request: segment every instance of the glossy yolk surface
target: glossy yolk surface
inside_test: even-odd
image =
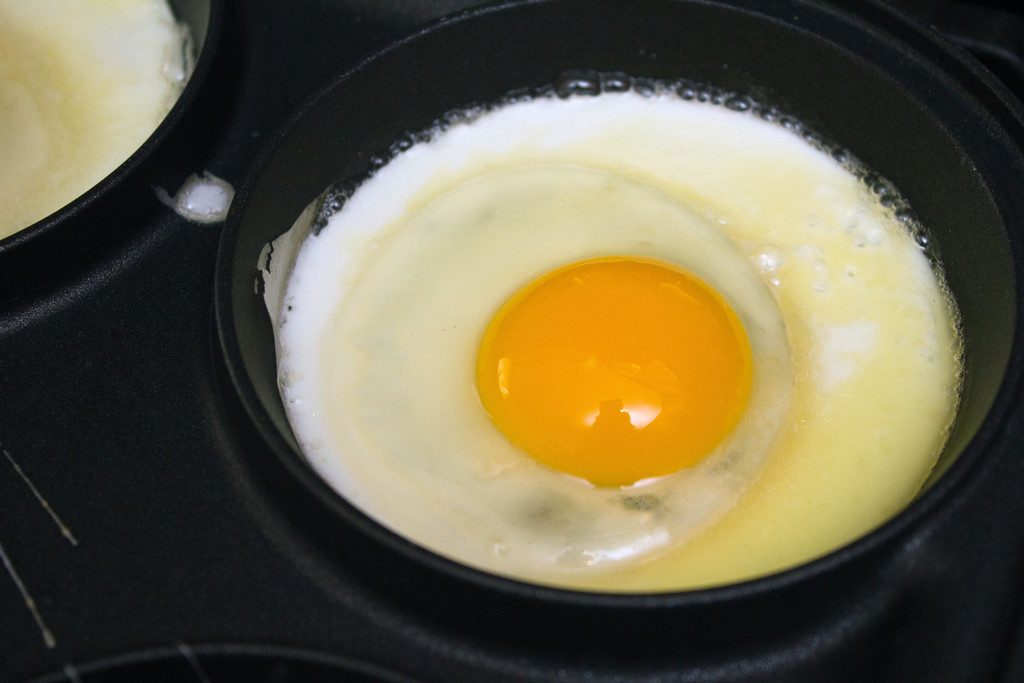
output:
[[[478,391],[485,410],[505,436],[543,464],[602,486],[624,486],[697,464],[715,448],[738,422],[749,397],[752,378],[751,348],[741,321],[725,300],[707,284],[687,272],[656,261],[627,258],[601,258],[579,262],[548,273],[513,295],[498,312],[485,332],[477,360]]]

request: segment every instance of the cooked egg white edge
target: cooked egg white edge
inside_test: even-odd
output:
[[[503,165],[502,154],[515,147],[517,161],[574,163],[604,168],[658,187],[705,215],[748,252],[751,261],[774,290],[788,328],[796,373],[793,415],[821,415],[821,424],[807,425],[804,417],[792,420],[756,484],[726,517],[675,554],[612,576],[589,578],[573,585],[608,590],[660,590],[721,583],[759,575],[815,557],[875,527],[910,501],[931,468],[952,418],[958,380],[959,346],[952,308],[932,270],[907,233],[880,208],[850,174],[788,132],[734,111],[629,95],[603,95],[601,100],[543,101],[509,107],[465,126],[457,126],[434,142],[414,147],[386,167],[396,188],[411,188],[393,195],[370,179],[348,204],[355,238],[372,241],[372,225],[389,223],[432,189]],[[334,272],[339,287],[352,283],[344,258]],[[329,296],[319,296],[324,309],[310,315],[330,316]],[[863,390],[871,400],[856,397]]]

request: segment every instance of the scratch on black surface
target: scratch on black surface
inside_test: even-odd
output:
[[[179,642],[176,647],[191,667],[200,683],[212,683],[210,678],[207,675],[195,653],[190,646],[183,642]]]
[[[31,613],[41,633],[44,643],[48,649],[53,649],[56,645],[56,640],[52,633],[46,625],[33,599],[15,569],[1,543],[0,545],[0,557],[8,573],[11,577],[22,596],[26,606]]]
[[[67,526],[63,522],[34,484],[14,459],[8,450],[4,448],[3,453],[16,472],[30,490],[42,507],[46,511],[57,526],[63,536],[74,546],[78,546],[78,541]]]
[[[81,678],[76,667],[70,663],[66,663],[63,668],[63,671],[65,675],[71,683],[81,683]]]

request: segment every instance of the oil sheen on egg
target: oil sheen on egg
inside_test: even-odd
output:
[[[4,119],[0,131],[0,239],[42,219],[77,198],[125,161],[154,131],[176,99],[188,74],[186,38],[163,0],[0,0],[0,109]]]
[[[723,584],[765,575],[818,557],[870,531],[907,505],[926,479],[945,441],[958,396],[960,344],[953,305],[928,260],[908,232],[849,171],[790,131],[746,113],[666,95],[645,97],[629,91],[588,98],[539,98],[499,108],[406,150],[366,180],[324,227],[289,255],[285,238],[275,245],[271,276],[288,283],[267,299],[276,327],[280,383],[291,425],[309,462],[341,495],[386,527],[444,556],[498,574],[547,585],[607,591],[664,591]],[[286,238],[308,233],[313,206]],[[658,340],[667,329],[687,343]],[[630,458],[628,467],[614,461],[620,450]],[[664,447],[656,432],[682,445]],[[630,451],[639,434],[649,446]]]

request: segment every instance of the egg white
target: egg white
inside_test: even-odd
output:
[[[282,392],[293,428],[310,463],[345,497],[378,521],[428,548],[479,568],[536,582],[608,590],[663,590],[746,578],[815,556],[862,533],[908,502],[934,462],[955,407],[959,350],[953,309],[935,272],[908,235],[847,170],[791,133],[746,114],[677,99],[624,93],[589,99],[544,99],[507,106],[406,151],[366,181],[320,234],[308,237],[298,253],[277,318]],[[523,284],[563,264],[600,255],[632,255],[669,261],[693,271],[727,296],[752,338],[756,381],[749,410],[731,438],[702,465],[628,491],[596,488],[538,465],[511,446],[489,421],[475,397],[473,368],[480,336],[496,309]],[[868,405],[903,404],[917,406],[914,419],[872,413]]]
[[[188,75],[186,36],[163,0],[0,0],[0,109],[4,119],[0,129],[0,239],[39,220],[80,196],[128,158],[154,131],[176,99]]]

